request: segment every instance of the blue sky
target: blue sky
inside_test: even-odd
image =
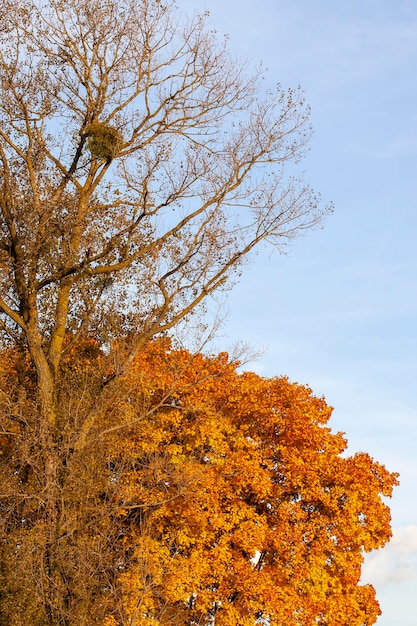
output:
[[[310,1],[306,0],[181,0],[185,8],[210,11],[210,21],[220,34],[229,33],[232,52],[256,65],[261,60],[267,69],[266,84],[301,85],[311,106],[314,134],[310,151],[302,165],[309,183],[322,194],[324,202],[334,201],[336,211],[323,228],[297,240],[286,257],[261,251],[228,298],[229,314],[219,340],[223,347],[239,339],[250,342],[254,349],[265,349],[263,356],[249,367],[266,376],[285,374],[292,379],[309,385],[334,407],[333,428],[347,433],[351,451],[365,450],[392,470],[401,472],[401,483],[391,503],[395,539],[383,550],[369,556],[362,577],[375,585],[383,612],[377,626],[417,626],[417,402],[417,332],[417,1],[395,0]]]

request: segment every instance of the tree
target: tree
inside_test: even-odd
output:
[[[0,327],[3,354],[13,354],[14,377],[4,400],[4,433],[20,442],[7,487],[3,488],[6,516],[22,534],[8,555],[18,561],[23,545],[34,558],[31,567],[14,578],[24,623],[68,624],[78,584],[90,600],[76,606],[87,621],[93,599],[88,584],[104,575],[91,547],[90,569],[81,581],[81,556],[78,572],[64,573],[62,563],[72,558],[70,519],[86,519],[88,507],[75,513],[68,495],[81,449],[87,458],[97,441],[96,425],[115,399],[120,400],[121,378],[127,373],[140,349],[153,337],[171,329],[202,305],[208,296],[230,285],[255,247],[266,241],[280,249],[298,234],[320,223],[328,210],[319,208],[314,193],[293,175],[310,135],[308,112],[300,90],[281,90],[262,96],[258,79],[246,76],[246,69],[234,60],[206,27],[204,17],[179,19],[173,2],[150,0],[5,0],[0,29]],[[97,340],[104,366],[95,371],[69,371],[65,359],[86,349],[85,338]],[[30,574],[39,584],[31,598],[23,594]],[[100,526],[103,537],[111,527]],[[28,505],[27,517],[18,513]]]
[[[206,28],[203,17],[180,21],[172,5],[153,0],[69,0],[18,0],[4,10],[0,56],[1,85],[0,130],[1,216],[1,320],[5,339],[26,345],[36,368],[42,410],[52,428],[57,425],[56,387],[66,337],[71,334],[73,342],[81,335],[125,339],[126,353],[120,364],[121,372],[140,346],[154,335],[172,328],[210,294],[227,284],[254,247],[266,240],[281,248],[285,242],[321,221],[327,210],[320,210],[311,191],[285,172],[300,158],[309,137],[308,112],[300,90],[278,91],[260,97],[258,79],[245,77],[244,70]]]
[[[140,349],[128,374],[120,380],[119,395],[93,426],[89,445],[70,456],[67,476],[60,492],[65,503],[54,557],[60,574],[53,579],[60,587],[60,604],[55,606],[55,624],[102,624],[106,626],[190,626],[199,625],[234,626],[274,625],[371,626],[380,612],[373,587],[359,583],[363,553],[381,547],[390,537],[390,514],[383,497],[390,496],[397,477],[364,453],[345,456],[346,441],[341,433],[332,433],[327,424],[332,412],[323,399],[314,397],[310,389],[282,378],[266,379],[249,372],[239,373],[226,354],[208,357],[173,348],[167,340],[157,340]],[[37,561],[43,547],[44,517],[36,500],[38,471],[32,459],[30,471],[14,467],[11,493],[21,492],[19,512],[7,504],[12,531],[3,545],[1,592],[4,624],[45,624],[47,573]],[[94,397],[94,379],[100,378],[107,359],[92,340],[66,358],[64,369],[69,386],[79,399],[81,386]],[[9,437],[13,453],[4,446],[5,461],[0,467],[6,473],[12,459],[22,458],[25,440]],[[9,365],[3,368],[1,389],[7,385],[13,360],[9,354]],[[76,406],[79,413],[83,410],[84,397]],[[13,514],[20,523],[12,525]]]
[[[332,412],[323,399],[314,397],[310,389],[282,378],[266,379],[249,372],[240,375],[224,353],[213,359],[176,350],[162,356],[167,363],[160,378],[155,381],[154,374],[161,366],[161,345],[154,344],[136,360],[130,379],[147,407],[149,417],[130,438],[131,453],[136,465],[126,477],[126,490],[123,500],[123,515],[132,522],[128,537],[135,549],[132,567],[121,577],[125,587],[128,613],[134,624],[198,624],[235,625],[274,624],[370,626],[380,612],[371,586],[359,584],[363,553],[382,546],[390,537],[390,514],[381,496],[390,496],[397,477],[364,453],[342,456],[347,444],[341,432],[333,434],[327,424]]]

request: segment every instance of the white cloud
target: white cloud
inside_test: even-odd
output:
[[[405,527],[400,528],[395,531],[391,543],[391,548],[397,553],[401,556],[407,556],[416,552],[417,552],[417,525],[410,525]]]
[[[367,582],[377,585],[382,585],[403,583],[412,580],[417,579],[417,525],[410,525],[394,529],[392,541],[383,549],[371,554],[366,557],[362,575],[362,582]]]

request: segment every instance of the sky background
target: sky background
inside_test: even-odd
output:
[[[417,626],[417,332],[417,0],[338,0],[180,0],[179,4],[189,10],[210,10],[210,22],[220,35],[230,34],[229,48],[234,54],[255,64],[262,61],[267,69],[265,85],[303,86],[312,109],[312,122],[315,132],[308,155],[302,164],[308,182],[322,194],[324,203],[335,202],[335,211],[322,230],[317,230],[296,241],[286,257],[261,251],[228,298],[229,314],[217,343],[223,348],[240,339],[265,352],[250,368],[265,376],[288,375],[290,379],[311,386],[317,395],[324,395],[334,410],[331,426],[346,433],[350,451],[364,450],[402,477],[391,502],[394,536],[389,546],[367,558],[363,574],[364,581],[374,583],[383,612],[377,626]]]

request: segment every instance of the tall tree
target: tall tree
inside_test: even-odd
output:
[[[259,243],[268,242],[280,249],[294,236],[320,223],[328,210],[318,208],[316,197],[296,176],[296,165],[310,137],[309,114],[300,89],[262,94],[257,77],[247,77],[246,68],[231,58],[224,44],[207,28],[204,17],[181,18],[172,0],[4,0],[0,28],[0,334],[3,348],[13,347],[20,356],[13,364],[16,378],[3,402],[7,435],[24,443],[17,465],[9,476],[17,497],[4,487],[7,518],[14,519],[23,533],[11,553],[17,559],[23,546],[33,555],[33,572],[43,572],[35,595],[29,598],[19,593],[25,588],[25,574],[15,584],[21,606],[45,607],[20,623],[70,624],[69,608],[79,583],[89,598],[83,609],[86,621],[90,607],[87,576],[82,583],[79,574],[70,575],[61,568],[64,557],[70,560],[68,503],[70,467],[77,467],[77,453],[95,445],[95,426],[123,386],[118,384],[134,361],[137,352],[150,338],[173,328],[201,305],[209,295],[230,284],[244,260]],[[80,380],[73,369],[70,377],[65,360],[78,347],[83,352],[84,338],[93,336],[107,353],[100,356],[108,363]],[[22,505],[30,502],[40,519],[26,536],[26,525],[31,517],[18,514]],[[90,580],[100,578],[100,559],[94,561],[92,551]]]

